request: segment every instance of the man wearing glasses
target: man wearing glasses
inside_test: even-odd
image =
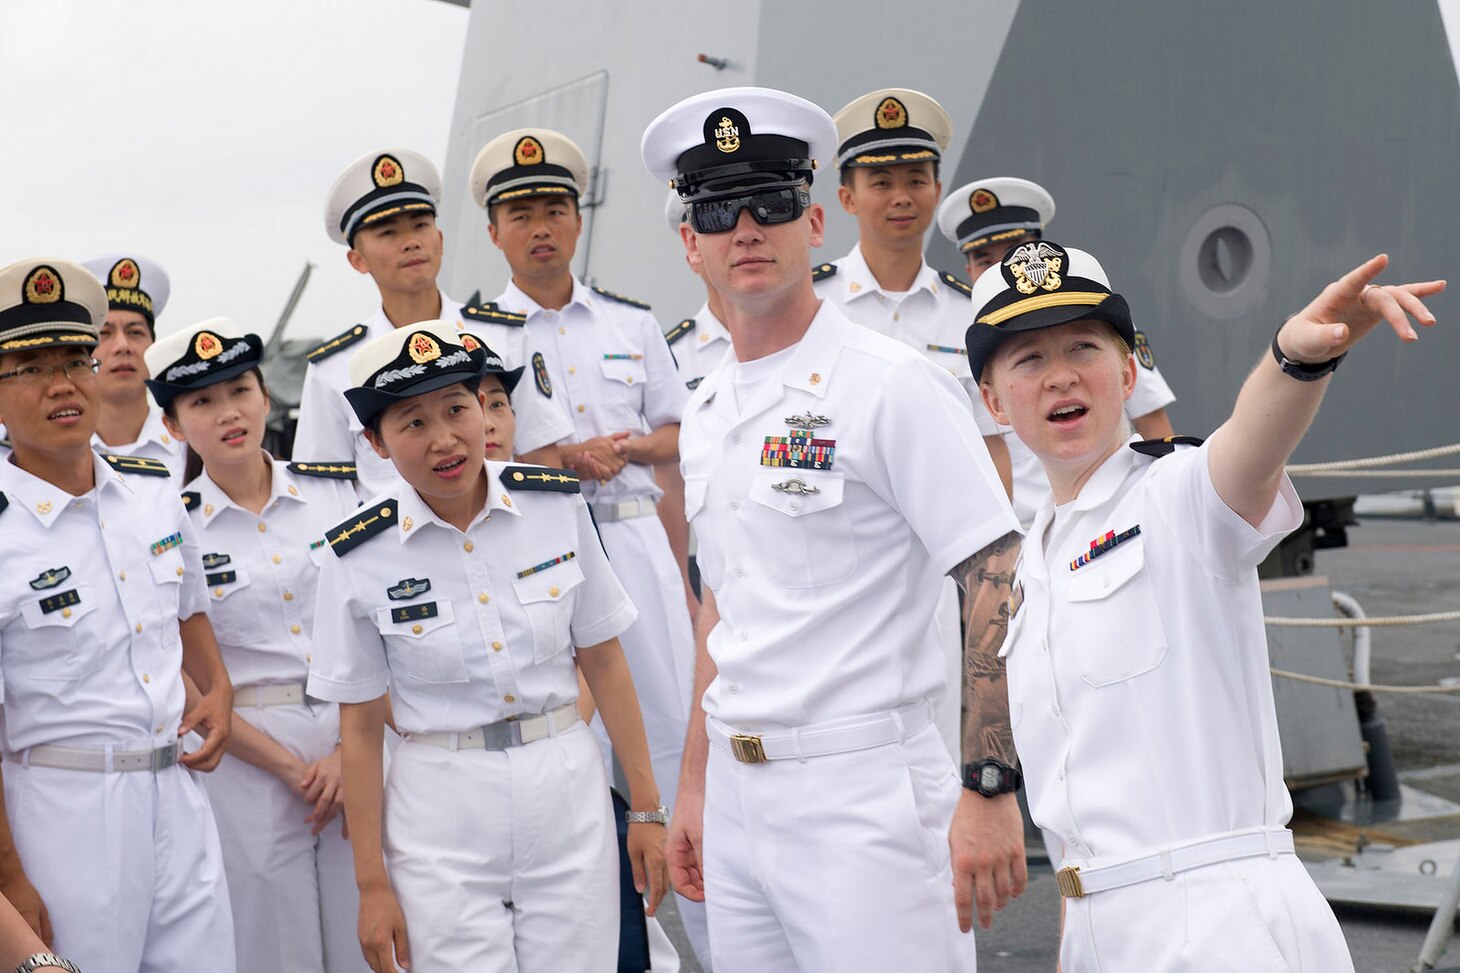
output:
[[[153,459],[96,453],[91,446],[101,402],[94,350],[109,302],[100,282],[81,266],[64,261],[27,260],[0,269],[0,416],[6,423],[14,452],[0,466],[0,559],[7,579],[0,589],[0,736],[4,741],[4,814],[0,814],[0,889],[42,937],[86,970],[191,969],[233,971],[232,922],[217,832],[205,793],[186,769],[210,771],[221,758],[230,723],[232,690],[207,618],[200,557],[186,512],[165,464]],[[183,754],[180,738],[191,729],[206,738],[199,751]]]
[[[968,759],[1013,760],[1005,686],[995,672],[1019,529],[957,380],[915,350],[854,323],[812,290],[810,249],[822,243],[824,210],[810,202],[810,178],[835,156],[837,129],[823,109],[793,95],[762,88],[735,88],[696,95],[666,110],[646,130],[641,147],[651,173],[674,184],[690,211],[681,235],[690,261],[719,293],[734,352],[699,384],[685,410],[681,443],[687,514],[697,536],[704,599],[699,619],[695,699],[668,846],[672,880],[683,894],[707,901],[716,973],[823,970],[973,971],[974,939],[958,932],[969,925],[971,880],[961,873],[956,909],[949,849],[967,846],[971,817],[994,814],[1016,837],[1022,828],[1014,795],[962,795],[953,759],[933,723],[934,703],[949,687],[940,650],[927,636],[944,573],[966,586],[970,658],[979,664],[964,747]],[[990,899],[1018,893],[1024,881],[1022,845],[1018,855],[983,873]]]

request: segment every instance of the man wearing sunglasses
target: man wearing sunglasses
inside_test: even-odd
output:
[[[973,937],[958,934],[969,926],[971,882],[961,875],[956,906],[948,844],[968,841],[954,761],[932,721],[936,700],[949,689],[941,653],[928,635],[943,573],[967,585],[973,658],[994,669],[1019,530],[962,390],[952,376],[906,346],[854,323],[812,290],[810,250],[822,243],[824,211],[808,197],[813,171],[835,157],[836,127],[824,110],[791,94],[762,88],[732,88],[693,96],[664,111],[646,130],[641,146],[648,169],[677,188],[690,213],[681,235],[690,262],[718,292],[733,351],[697,387],[685,411],[681,444],[687,513],[698,538],[704,601],[697,627],[696,700],[669,838],[671,877],[682,894],[707,901],[716,971],[872,970],[970,971],[975,968]],[[1004,684],[990,679],[973,706],[971,755],[1013,759]],[[989,900],[1018,893],[1023,885],[1022,850],[1000,875],[987,874]],[[1012,793],[997,805],[1017,835],[1021,825]]]
[[[222,757],[232,709],[232,689],[207,617],[200,555],[176,485],[158,459],[95,453],[91,445],[102,400],[93,352],[109,303],[100,281],[76,263],[29,259],[0,269],[0,415],[7,423],[14,453],[0,465],[0,559],[8,579],[0,586],[0,739],[4,739],[3,810],[0,819],[0,888],[44,940],[86,970],[189,969],[233,971],[233,926],[218,837],[206,794],[188,770],[211,770]],[[196,752],[183,753],[181,739],[192,728],[207,739]]]

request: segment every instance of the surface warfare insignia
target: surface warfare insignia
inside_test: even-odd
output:
[[[326,536],[336,556],[343,556],[369,539],[383,532],[395,523],[395,500],[388,500],[369,508],[358,509],[354,517],[330,529]]]
[[[120,472],[165,477],[170,476],[170,471],[164,463],[158,460],[139,456],[125,456],[113,454],[102,454],[102,458],[114,469]]]
[[[772,484],[772,489],[777,492],[795,495],[812,495],[820,493],[820,488],[799,478],[792,478],[782,482]]]
[[[320,361],[361,340],[366,336],[366,327],[358,324],[352,328],[322,343],[306,353],[306,359],[311,363]]]
[[[64,566],[49,569],[28,583],[31,588],[38,591],[48,589],[56,586],[70,577],[71,573],[69,567]]]
[[[427,593],[431,590],[431,581],[427,578],[405,578],[386,590],[389,598],[396,601],[405,600]]]
[[[1067,258],[1065,251],[1056,244],[1045,241],[1038,241],[1024,244],[1015,249],[1004,261],[1001,268],[1006,281],[1024,295],[1034,294],[1038,290],[1053,292],[1059,289],[1063,282],[1060,273]]]
[[[1167,455],[1173,452],[1177,446],[1200,446],[1205,441],[1200,437],[1178,435],[1161,439],[1152,439],[1130,443],[1130,448],[1144,455],[1159,457]]]
[[[971,194],[969,202],[971,211],[976,214],[986,213],[998,207],[1000,202],[994,193],[984,188],[979,188]]]
[[[831,420],[825,416],[808,412],[807,413],[788,416],[783,419],[784,423],[796,429],[809,429],[821,427],[831,424]]]
[[[691,318],[682,321],[668,331],[665,335],[666,342],[671,346],[695,329],[696,325],[695,319]]]
[[[550,398],[552,395],[552,387],[544,356],[539,352],[534,352],[531,361],[535,383],[542,396]]]
[[[226,565],[231,563],[231,556],[225,553],[208,553],[203,555],[202,560],[203,567],[208,570],[212,570]]]
[[[1142,331],[1135,331],[1133,351],[1138,362],[1148,370],[1153,370],[1155,366],[1153,353],[1147,337]]]
[[[801,469],[831,470],[835,453],[835,439],[814,439],[808,429],[794,429],[786,436],[765,436],[761,459],[761,466]]]
[[[1075,571],[1097,557],[1101,556],[1120,544],[1137,536],[1142,532],[1138,524],[1118,534],[1114,531],[1109,531],[1102,537],[1091,541],[1088,552],[1079,556],[1071,562],[1070,570]]]
[[[501,483],[509,489],[524,491],[539,491],[569,493],[580,493],[580,485],[578,475],[569,470],[530,466],[508,466],[503,468],[501,475]]]

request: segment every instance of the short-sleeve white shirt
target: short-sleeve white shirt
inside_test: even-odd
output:
[[[158,460],[167,466],[176,484],[180,485],[186,464],[186,445],[174,439],[167,431],[163,421],[163,410],[153,402],[149,395],[147,416],[136,440],[129,444],[113,446],[106,444],[97,434],[92,438],[93,447],[100,452],[128,456],[138,456]]]
[[[688,391],[696,389],[706,376],[719,366],[731,349],[731,337],[726,327],[710,309],[707,301],[692,319],[688,319],[693,326],[679,334],[669,345],[680,377]]]
[[[1212,833],[1286,823],[1292,812],[1283,774],[1256,565],[1302,518],[1301,502],[1286,478],[1262,526],[1254,528],[1222,502],[1208,472],[1208,448],[1182,448],[1159,460],[1122,447],[1093,474],[1076,499],[1056,510],[1051,499],[1040,509],[1023,547],[1013,602],[1017,606],[1004,643],[1010,689],[1010,715],[1035,823],[1064,840],[1069,858],[1108,857]],[[1140,532],[1081,564],[1078,559],[1113,531],[1118,536],[1137,526]]]
[[[234,687],[274,683],[304,683],[312,656],[312,637],[319,566],[330,554],[325,533],[355,509],[357,503],[353,481],[294,474],[283,460],[272,460],[272,493],[259,514],[236,505],[206,471],[185,488],[197,497],[188,510],[198,538],[209,599],[208,613]]]
[[[184,704],[178,620],[206,609],[198,546],[173,478],[115,471],[93,452],[96,486],[82,497],[72,495],[6,461],[0,463],[0,488],[9,504],[0,515],[0,557],[8,580],[0,588],[0,697],[6,749],[12,752],[43,744],[148,748],[175,742]]]
[[[385,503],[390,526],[342,554],[325,557],[320,578],[309,695],[341,703],[366,702],[390,690],[397,727],[403,732],[461,732],[511,717],[541,713],[576,699],[578,693],[572,648],[595,645],[621,634],[636,618],[637,611],[609,566],[585,504],[579,494],[504,489],[501,464],[488,461],[488,503],[464,532],[438,519],[414,490],[404,485],[363,505],[358,513],[361,523]]]
[[[680,438],[687,514],[699,540],[698,560],[703,578],[714,592],[720,619],[708,640],[719,673],[703,698],[705,712],[733,725],[748,728],[790,727],[895,709],[946,692],[943,651],[928,634],[942,575],[1017,525],[959,386],[950,375],[910,348],[848,321],[834,304],[823,300],[815,319],[772,376],[737,395],[734,357],[700,383],[687,408]],[[794,450],[804,450],[814,466],[799,468],[774,464]]]
[[[645,435],[666,424],[679,422],[687,395],[659,323],[647,309],[602,296],[574,278],[572,296],[561,310],[543,308],[511,282],[496,302],[501,308],[528,316],[528,339],[545,352],[555,398],[561,395],[579,441],[627,430],[636,435]],[[582,486],[587,499],[614,501],[661,496],[650,465],[630,464],[606,484],[586,483]]]

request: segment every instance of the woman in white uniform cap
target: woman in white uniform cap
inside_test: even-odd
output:
[[[1058,883],[1066,905],[1061,958],[1063,973],[1213,969],[1339,972],[1353,967],[1334,915],[1292,851],[1291,801],[1284,785],[1256,565],[1302,518],[1301,503],[1282,469],[1316,413],[1333,368],[1351,347],[1384,320],[1406,341],[1416,340],[1407,315],[1428,326],[1435,320],[1418,298],[1439,292],[1444,283],[1371,286],[1388,261],[1378,256],[1347,274],[1284,323],[1241,390],[1231,417],[1205,443],[1186,437],[1134,442],[1122,408],[1135,383],[1130,310],[1090,254],[1046,240],[1014,248],[975,285],[976,318],[967,335],[970,361],[989,410],[1041,458],[1053,488],[1027,536],[1013,592],[1005,647],[1013,728],[1035,822],[1064,842]]]
[[[353,460],[291,463],[271,457],[262,447],[270,400],[259,368],[264,346],[257,335],[240,333],[227,318],[214,318],[171,335],[147,348],[148,386],[172,437],[190,446],[184,501],[202,547],[210,615],[235,689],[230,755],[205,782],[215,807],[234,916],[239,970],[305,969],[339,973],[364,969],[355,944],[356,896],[350,848],[344,836],[337,706],[305,699],[304,686],[311,656],[315,592],[326,530],[356,507]]]
[[[508,970],[594,973],[615,967],[618,940],[617,851],[606,776],[595,743],[576,709],[575,657],[616,747],[631,793],[630,857],[638,884],[655,907],[665,891],[663,819],[633,685],[617,638],[637,613],[609,567],[573,473],[485,460],[484,374],[496,374],[509,393],[520,377],[474,338],[437,321],[398,329],[365,343],[350,364],[348,399],[374,448],[393,463],[403,482],[327,533],[330,546],[321,577],[310,695],[340,702],[347,803],[361,900],[359,930],[367,961],[377,973],[408,966],[415,973]],[[384,782],[378,758],[386,717],[391,713],[403,739]]]

